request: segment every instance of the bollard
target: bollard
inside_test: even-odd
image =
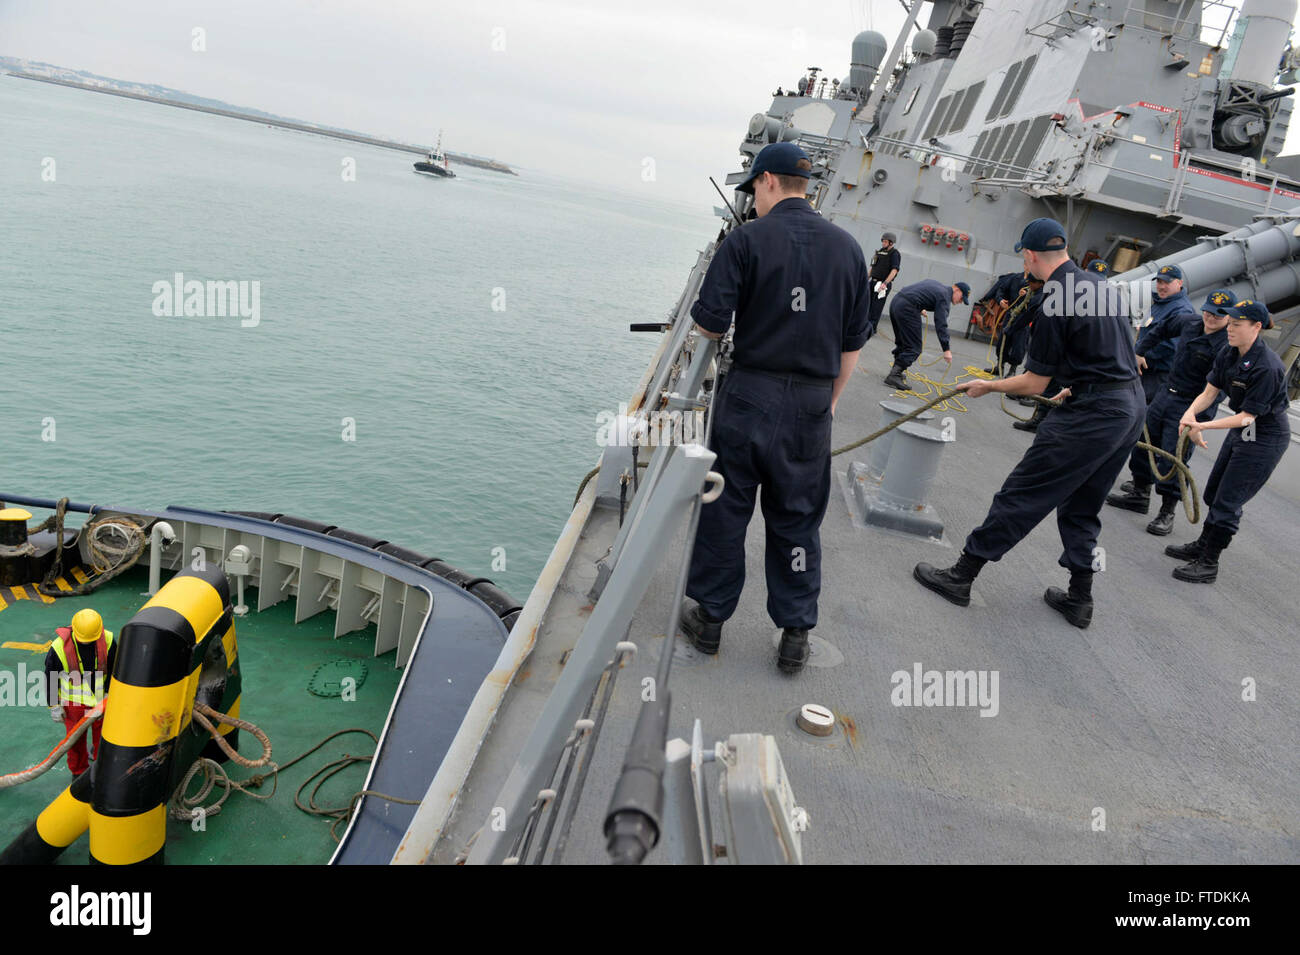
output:
[[[934,509],[924,502],[938,469],[940,456],[947,441],[940,430],[911,421],[902,425],[893,432],[897,437],[893,443],[877,499],[867,502],[864,517],[867,524],[934,539],[942,538],[943,525]]]
[[[881,436],[871,443],[871,450],[867,468],[867,478],[879,484],[884,474],[894,437],[900,429],[896,429]],[[914,407],[902,400],[883,400],[879,402],[883,412],[877,428],[883,428],[914,410]],[[927,410],[912,420],[918,422],[934,419],[934,413]]]

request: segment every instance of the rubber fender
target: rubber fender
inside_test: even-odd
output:
[[[490,581],[485,581],[470,586],[467,589],[489,606],[498,617],[503,617],[522,608],[520,604]]]
[[[328,536],[358,544],[371,549],[375,549],[390,542],[340,528],[336,528],[326,532]]]
[[[426,562],[422,566],[449,581],[463,588],[465,584],[476,579],[439,559],[436,558]]]
[[[379,552],[418,567],[422,566],[431,559],[426,556],[415,552],[399,545],[390,543],[385,543],[375,549]]]
[[[280,515],[275,522],[289,526],[317,532],[317,533],[326,534],[331,531],[336,529],[337,525],[332,525],[310,520],[298,518],[286,515]]]

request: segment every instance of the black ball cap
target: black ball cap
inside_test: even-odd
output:
[[[792,175],[810,179],[810,170],[797,168],[800,160],[810,163],[808,155],[798,146],[793,143],[782,142],[767,145],[760,151],[751,165],[749,177],[737,187],[738,191],[753,194],[753,181],[765,172],[769,172],[775,175]]]
[[[1056,220],[1044,217],[1033,220],[1024,229],[1021,240],[1015,247],[1016,253],[1025,250],[1038,252],[1062,250],[1066,248],[1066,235],[1063,226]]]

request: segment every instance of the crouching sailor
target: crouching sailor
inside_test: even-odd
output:
[[[970,295],[970,287],[965,281],[947,285],[932,278],[906,287],[896,295],[889,309],[895,340],[893,366],[883,382],[897,389],[907,390],[905,371],[921,354],[923,343],[923,311],[932,312],[936,332],[946,361],[952,362],[947,319],[951,305],[967,303]]]
[[[1032,444],[995,496],[985,522],[968,536],[956,566],[941,571],[924,562],[915,566],[914,578],[957,605],[969,605],[971,583],[987,561],[998,561],[1055,509],[1064,552],[1058,562],[1070,572],[1068,592],[1052,586],[1043,596],[1047,603],[1081,629],[1088,626],[1093,614],[1092,581],[1102,502],[1141,432],[1145,403],[1123,307],[1103,293],[1104,279],[1077,266],[1069,258],[1064,227],[1053,219],[1037,219],[1027,225],[1015,250],[1022,252],[1027,269],[1045,283],[1041,315],[1035,323],[1024,374],[996,381],[972,380],[957,386],[974,398],[993,391],[1011,394],[1039,394],[1052,378],[1069,383],[1071,398],[1042,420]]]
[[[72,618],[71,626],[56,628],[56,637],[45,660],[46,688],[58,686],[57,700],[51,707],[52,720],[65,724],[65,732],[71,732],[84,715],[102,700],[106,692],[116,653],[113,633],[104,629],[100,615],[91,608],[79,610]],[[68,767],[73,776],[79,776],[89,768],[84,734],[67,752]],[[101,738],[101,721],[96,721],[89,732],[93,737],[90,759],[96,758]]]
[[[1208,511],[1199,539],[1187,545],[1166,548],[1166,555],[1190,562],[1172,571],[1175,578],[1191,582],[1212,582],[1217,578],[1219,557],[1238,529],[1243,507],[1269,479],[1290,442],[1285,369],[1280,359],[1259,336],[1272,323],[1264,305],[1248,300],[1217,310],[1228,317],[1227,335],[1228,347],[1220,351],[1207,378],[1206,388],[1184,413],[1179,426],[1191,428],[1191,440],[1205,448],[1204,430],[1231,429],[1219,453],[1203,492]],[[1224,390],[1233,416],[1203,422],[1197,419],[1198,413],[1212,405]]]

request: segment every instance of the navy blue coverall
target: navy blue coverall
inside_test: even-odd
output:
[[[777,627],[810,629],[816,625],[821,576],[820,526],[829,501],[832,385],[840,370],[842,353],[859,351],[869,336],[870,284],[862,249],[848,233],[819,216],[803,198],[787,198],[766,214],[729,233],[712,260],[691,313],[705,330],[725,333],[735,313],[734,361],[716,396],[711,441],[725,485],[720,498],[703,507],[685,592],[713,619],[724,621],[733,615],[743,588],[745,573],[745,537],[756,499],[761,500],[766,532],[765,562],[769,615]]]
[[[1147,364],[1141,375],[1144,393],[1149,406],[1165,385],[1165,381],[1171,368],[1177,340],[1183,321],[1188,318],[1199,318],[1199,313],[1184,291],[1181,290],[1165,299],[1153,294],[1151,322],[1139,330],[1137,341],[1138,352],[1143,354]],[[1152,335],[1160,335],[1153,347],[1142,349]],[[1171,335],[1166,328],[1162,334],[1156,330],[1172,322],[1173,330]]]
[[[1218,527],[1229,537],[1237,532],[1243,507],[1265,484],[1289,445],[1291,435],[1287,411],[1286,370],[1277,354],[1260,337],[1244,356],[1230,345],[1219,351],[1206,383],[1227,392],[1228,407],[1234,412],[1245,412],[1255,416],[1253,440],[1248,439],[1244,428],[1231,428],[1220,451],[1204,489],[1204,500],[1208,507],[1205,528]]]
[[[931,311],[941,347],[946,352],[949,348],[947,317],[952,303],[953,287],[937,280],[929,279],[905,287],[893,298],[889,309],[895,340],[893,355],[895,364],[906,370],[921,354],[923,342],[923,321],[921,311]]]
[[[1002,348],[1002,361],[1013,368],[1019,365],[1024,359],[1030,336],[1030,329],[1042,300],[1041,290],[1037,292],[1026,292],[1030,297],[1030,303],[1018,312],[1012,320],[1006,321],[1001,334],[1005,340],[1005,344]],[[1016,281],[1004,288],[1011,294],[1002,296],[1014,307],[1022,292],[1027,286],[1029,281],[1021,275],[1016,275]]]
[[[1105,286],[1104,278],[1066,261],[1054,271],[1044,287],[1044,301],[1036,317],[1025,369],[1070,384],[1072,396],[1042,419],[1031,445],[994,498],[985,522],[969,534],[963,549],[973,556],[996,562],[1028,534],[1049,513],[1055,509],[1063,548],[1060,564],[1072,571],[1093,571],[1102,503],[1140,434],[1145,408],[1127,316],[1113,310],[1104,294],[1086,295],[1084,285]],[[1067,299],[1062,282],[1072,274],[1074,296]]]
[[[1204,390],[1207,376],[1219,352],[1228,345],[1226,327],[1210,334],[1205,333],[1203,320],[1197,316],[1166,320],[1138,343],[1137,354],[1145,356],[1152,349],[1164,346],[1173,337],[1177,341],[1174,355],[1165,384],[1147,408],[1146,427],[1153,444],[1171,453],[1175,451],[1178,441],[1180,419],[1189,406]],[[1158,483],[1151,469],[1149,452],[1135,448],[1130,461],[1130,470],[1135,484],[1148,486],[1157,483],[1157,493],[1163,498],[1175,501],[1181,496],[1175,473]],[[1196,417],[1203,422],[1215,418],[1221,395],[1208,408]],[[1170,461],[1159,457],[1155,463],[1161,472],[1170,472]],[[1184,463],[1190,459],[1194,445],[1188,440],[1183,457]]]
[[[887,283],[885,296],[880,296],[874,291],[876,281],[885,281],[891,271],[899,270],[901,266],[901,256],[896,246],[887,250],[882,247],[873,256],[869,270],[869,277],[871,281],[869,320],[871,328],[870,334],[875,335],[885,302],[892,287],[892,282]]]

